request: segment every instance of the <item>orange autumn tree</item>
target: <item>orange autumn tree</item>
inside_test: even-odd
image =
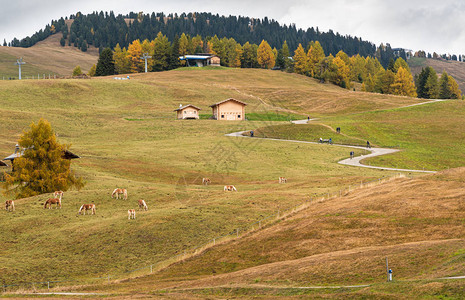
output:
[[[9,174],[5,174],[5,182],[3,186],[5,190],[5,194],[14,194],[16,199],[52,192],[59,190],[67,190],[73,187],[79,189],[84,186],[82,179],[75,176],[74,172],[70,168],[70,160],[64,159],[63,156],[64,151],[69,149],[69,145],[62,144],[58,143],[56,136],[49,122],[44,119],[40,119],[38,124],[31,123],[29,131],[24,131],[18,142],[21,148],[26,149],[21,157],[15,158],[13,162],[13,171]]]

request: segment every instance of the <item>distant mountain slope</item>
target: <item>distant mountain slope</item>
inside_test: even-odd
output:
[[[53,21],[42,30],[29,37],[19,40],[15,38],[10,45],[17,47],[28,47],[43,39],[52,32],[64,32],[65,38],[69,37],[74,46],[80,46],[84,41],[89,45],[93,45],[97,47],[109,47],[114,48],[118,42],[121,47],[126,47],[134,40],[154,39],[159,31],[166,35],[172,41],[176,35],[184,33],[194,36],[199,35],[205,38],[214,36],[232,38],[242,44],[248,42],[258,44],[264,39],[268,41],[272,47],[280,48],[285,40],[289,44],[290,51],[296,49],[299,43],[305,46],[311,41],[319,40],[327,54],[331,53],[334,55],[341,50],[350,55],[357,54],[365,56],[375,54],[376,46],[372,43],[353,36],[336,33],[331,30],[327,32],[320,32],[318,28],[309,28],[305,30],[296,28],[295,24],[283,25],[272,19],[265,18],[261,19],[245,17],[225,16],[209,13],[169,14],[157,13],[145,14],[132,12],[126,15],[115,15],[111,12],[96,12],[86,15],[79,12],[75,15],[69,17],[75,20],[67,32],[66,25],[67,21],[62,18],[57,21]]]
[[[420,73],[422,68],[429,66],[433,67],[438,74],[439,75],[445,70],[448,74],[455,78],[455,79],[459,85],[461,90],[465,92],[465,63],[463,62],[432,59],[422,58],[417,58],[415,57],[408,60],[409,65],[415,75]]]
[[[60,75],[71,75],[73,68],[77,65],[81,66],[83,72],[87,72],[93,64],[96,64],[98,59],[98,49],[90,47],[87,52],[82,52],[76,48],[67,46],[61,47],[59,43],[62,34],[55,34],[50,36],[46,39],[29,48],[9,47],[0,47],[0,80],[5,76],[6,78],[11,77],[18,78],[18,67],[14,65],[17,58],[22,57],[26,63],[22,69],[23,77],[34,76],[46,74],[46,76],[55,74]]]

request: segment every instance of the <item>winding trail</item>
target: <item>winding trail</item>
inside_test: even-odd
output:
[[[338,162],[338,163],[343,165],[359,167],[375,169],[393,171],[411,172],[420,173],[436,173],[436,171],[431,171],[408,169],[393,168],[373,166],[366,165],[361,163],[361,160],[367,158],[380,156],[394,153],[401,151],[397,149],[383,148],[369,148],[358,146],[353,146],[333,144],[332,146],[338,147],[342,147],[354,149],[358,149],[370,151],[371,153],[366,155],[362,155],[357,157],[345,159]],[[254,139],[262,139],[276,141],[298,143],[311,144],[318,145],[322,145],[321,143],[315,142],[295,140],[280,139],[272,138],[262,138],[254,137]],[[242,134],[250,130],[228,133],[224,136],[234,137],[251,138],[250,136],[245,136]],[[295,124],[306,124],[309,120],[299,120],[297,121],[291,121]]]

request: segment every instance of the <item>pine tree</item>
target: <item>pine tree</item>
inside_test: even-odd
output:
[[[175,69],[180,67],[181,65],[179,57],[179,37],[176,35],[173,41],[170,51],[170,55],[168,68],[171,69]]]
[[[87,43],[84,39],[81,44],[81,47],[80,48],[82,52],[86,52],[87,50]]]
[[[439,98],[442,99],[451,99],[452,97],[452,92],[450,88],[449,80],[449,76],[446,71],[444,71],[441,76],[439,84]]]
[[[275,57],[273,52],[270,46],[267,41],[263,40],[262,41],[259,46],[257,52],[257,59],[259,64],[262,68],[269,69],[273,68],[275,64]]]
[[[294,63],[294,72],[298,74],[306,75],[308,72],[309,68],[308,61],[308,57],[305,52],[305,51],[300,43],[295,51],[295,53],[293,57]]]
[[[170,43],[167,37],[160,32],[159,32],[156,37],[154,41],[153,68],[152,66],[153,71],[160,71],[167,70],[168,68],[170,53]]]
[[[66,42],[64,37],[63,36],[60,40],[60,44],[63,48],[65,46]]]
[[[7,45],[6,39],[4,39],[3,46],[6,47]]]
[[[415,85],[413,81],[413,77],[409,71],[400,66],[396,74],[394,83],[392,84],[393,94],[398,95],[413,97],[417,96]]]
[[[114,75],[115,73],[115,67],[113,59],[113,53],[110,48],[104,48],[100,54],[99,59],[97,64],[95,76],[101,76]]]
[[[79,189],[84,186],[82,179],[75,176],[74,172],[70,168],[70,161],[63,158],[64,151],[69,149],[69,145],[60,144],[57,140],[50,123],[44,119],[40,119],[37,125],[32,123],[29,130],[23,133],[18,142],[19,146],[26,149],[23,155],[15,159],[13,163],[13,170],[10,174],[5,174],[5,182],[3,186],[5,190],[5,194],[14,193],[16,199],[23,198],[59,190],[65,191],[73,187]]]

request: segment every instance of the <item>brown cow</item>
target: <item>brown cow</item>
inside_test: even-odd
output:
[[[211,183],[211,180],[208,178],[203,178],[202,180],[202,184],[205,185],[207,185]]]
[[[283,177],[279,177],[279,181],[280,185],[282,183],[287,183],[287,178]]]
[[[59,197],[60,198],[50,198],[46,201],[44,205],[44,209],[46,209],[48,204],[49,208],[50,210],[52,206],[54,204],[56,204],[56,208],[60,207],[60,210],[62,206],[61,204],[62,194],[63,196],[62,192]]]

